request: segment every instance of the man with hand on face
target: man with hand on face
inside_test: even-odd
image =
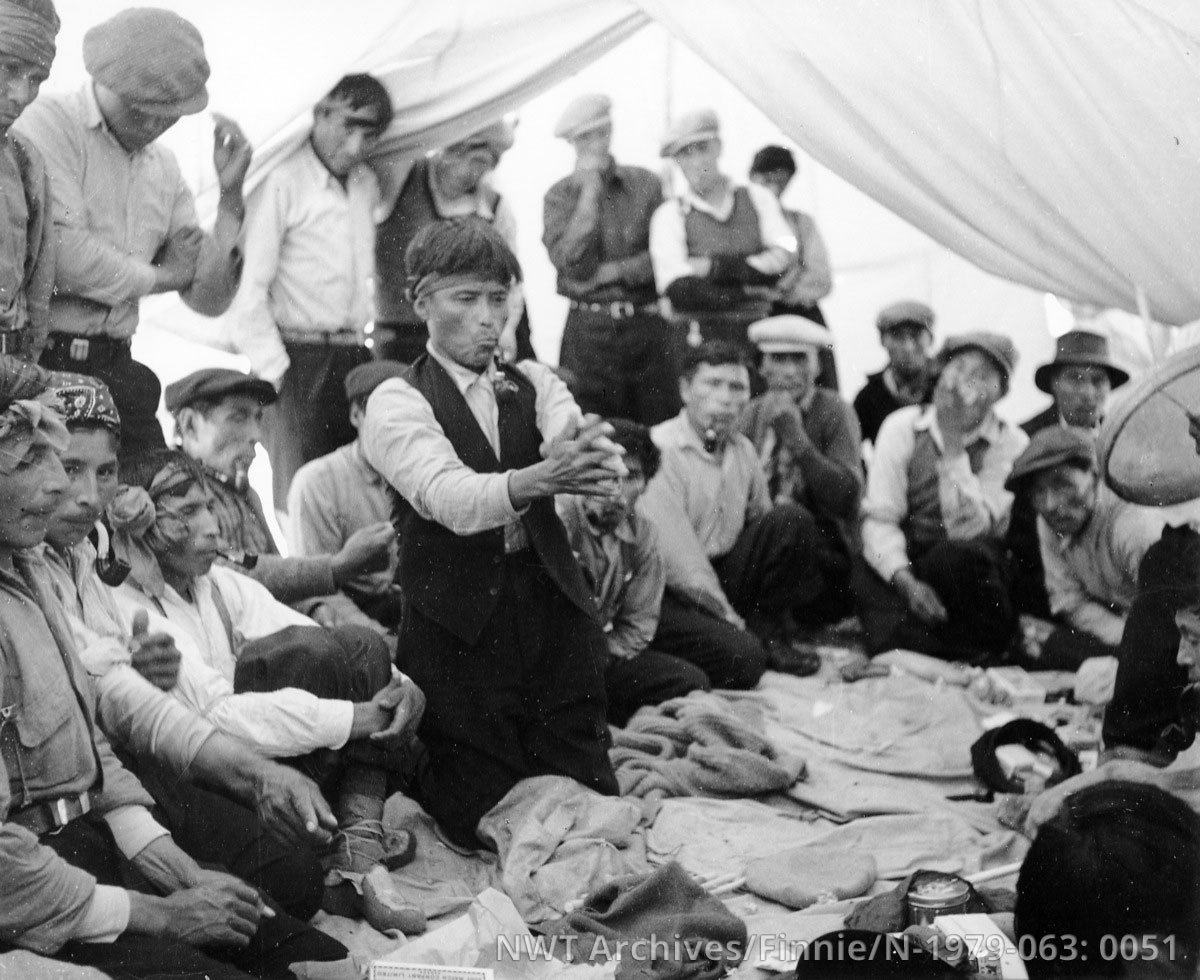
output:
[[[265,444],[272,464],[274,507],[284,509],[291,480],[298,467],[353,440],[355,434],[344,415],[328,410],[340,402],[345,377],[351,369],[372,359],[362,330],[372,317],[376,209],[379,195],[375,176],[364,161],[392,119],[392,103],[382,83],[367,74],[345,75],[314,108],[313,128],[308,139],[272,171],[251,197],[248,210],[243,281],[229,313],[232,332],[239,350],[249,358],[251,371],[278,389],[280,406],[266,432]]]
[[[268,761],[243,744],[216,731],[212,724],[169,695],[178,678],[180,654],[169,633],[148,633],[145,613],[126,625],[111,588],[125,571],[110,556],[107,533],[98,521],[118,491],[117,454],[120,443],[120,421],[107,387],[95,378],[59,373],[50,382],[66,421],[71,441],[60,457],[70,483],[50,521],[43,552],[55,592],[62,600],[80,655],[97,691],[97,721],[114,743],[138,757],[140,774],[154,792],[157,784],[173,787],[167,797],[177,797],[180,776],[198,785],[185,790],[191,805],[185,814],[155,790],[172,834],[195,857],[224,864],[240,877],[261,887],[299,919],[311,919],[321,898],[321,873],[312,845],[326,843],[337,823],[315,784],[294,769]]]
[[[888,356],[888,363],[883,370],[868,376],[864,386],[855,397],[853,404],[865,440],[873,444],[884,419],[897,409],[914,404],[925,405],[930,401],[936,379],[936,366],[931,355],[935,312],[925,304],[910,299],[891,304],[879,312],[876,323],[882,345]]]
[[[858,527],[859,507],[863,486],[860,432],[853,411],[835,392],[816,386],[821,351],[833,343],[829,330],[797,315],[779,315],[752,324],[747,335],[761,352],[760,370],[769,390],[751,402],[741,416],[738,428],[753,442],[764,468],[772,501],[796,504],[804,527],[802,551],[810,558],[804,578],[812,600],[791,612],[801,622],[810,626],[839,621],[854,610],[850,586],[851,558],[860,551]]]
[[[234,121],[215,114],[213,161],[220,192],[216,223],[207,235],[198,227],[194,199],[171,152],[155,142],[183,116],[200,112],[208,103],[206,84],[209,71],[200,34],[192,24],[168,10],[133,7],[88,30],[83,43],[84,64],[93,80],[76,94],[42,96],[23,114],[15,129],[43,154],[53,194],[52,213],[57,242],[57,270],[51,306],[52,331],[40,362],[50,369],[80,372],[103,379],[114,394],[124,425],[123,453],[166,444],[155,416],[161,387],[151,370],[131,358],[131,339],[137,327],[140,298],[154,293],[175,292],[195,311],[211,317],[225,312],[237,288],[241,269],[239,239],[243,214],[243,182],[253,151]]]
[[[910,406],[890,414],[879,431],[862,508],[863,561],[856,563],[855,578],[858,606],[869,655],[898,646],[956,660],[999,656],[1009,648],[1017,616],[1009,597],[1009,575],[1003,543],[1013,496],[1004,486],[1013,463],[1029,439],[994,413],[993,406],[1006,392],[1018,356],[1011,340],[1001,335],[979,332],[948,338],[942,356],[943,366],[930,407]]]
[[[266,381],[231,369],[211,368],[198,370],[166,387],[166,407],[175,417],[178,442],[183,451],[205,469],[210,507],[219,529],[223,561],[262,584],[278,601],[295,605],[324,625],[355,624],[382,628],[363,614],[339,587],[361,573],[387,566],[394,536],[390,523],[380,522],[353,533],[335,554],[312,557],[282,557],[272,536],[259,497],[246,478],[262,433],[265,408],[276,402],[276,390]]]
[[[507,243],[487,224],[471,218],[428,224],[412,240],[405,259],[413,308],[429,327],[426,349],[403,378],[384,380],[369,397],[362,438],[366,459],[395,490],[400,548],[398,582],[407,601],[399,632],[400,663],[425,692],[429,702],[419,733],[431,762],[417,777],[416,797],[456,844],[478,847],[477,824],[519,781],[538,775],[566,775],[603,794],[619,791],[610,762],[603,670],[607,654],[591,595],[554,508],[556,494],[603,496],[614,493],[625,469],[601,419],[582,415],[567,388],[550,369],[535,362],[500,364],[496,355],[508,311],[509,291],[522,273]]]
[[[51,0],[11,0],[0,5],[0,354],[10,354],[34,361],[38,360],[50,329],[49,304],[54,281],[54,249],[48,180],[42,158],[29,144],[10,132],[10,127],[37,95],[53,63],[59,21]]]
[[[735,657],[725,661],[727,672],[718,672],[701,663],[716,687],[753,687],[765,666],[804,675],[819,669],[819,658],[796,651],[788,644],[794,632],[792,610],[816,598],[809,570],[812,524],[793,502],[772,503],[760,458],[753,444],[736,426],[750,399],[750,372],[739,346],[714,340],[688,352],[679,384],[684,408],[678,416],[654,428],[651,433],[662,454],[662,465],[642,498],[641,507],[657,528],[667,567],[667,596],[664,600],[659,634],[701,616],[715,616],[760,643],[742,644]]]
[[[611,102],[605,95],[581,95],[566,106],[555,127],[555,135],[569,142],[576,153],[575,171],[552,186],[545,195],[543,241],[558,273],[558,292],[571,301],[563,336],[559,364],[572,373],[572,388],[583,410],[611,418],[627,417],[652,426],[678,412],[677,384],[671,367],[669,327],[659,314],[649,249],[649,220],[663,200],[659,177],[644,168],[616,164],[610,152],[612,137]]]
[[[1136,595],[1139,569],[1146,552],[1161,536],[1166,519],[1161,509],[1138,506],[1119,499],[1099,478],[1093,437],[1077,429],[1055,425],[1038,431],[1016,462],[1006,485],[1015,495],[1027,494],[1035,514],[1051,614],[1062,624],[1026,636],[1026,653],[1037,658],[1039,665],[1049,669],[1075,670],[1088,657],[1116,654],[1126,623],[1126,617]]]
[[[326,629],[272,599],[262,586],[231,570],[214,565],[219,538],[199,466],[179,451],[159,450],[132,457],[122,472],[127,482],[107,510],[117,555],[130,566],[130,574],[117,591],[118,606],[129,621],[142,610],[153,628],[170,632],[181,654],[178,681],[171,693],[226,733],[245,740],[268,757],[289,759],[329,791],[336,788],[335,809],[340,830],[327,852],[323,908],[341,914],[358,914],[364,876],[384,860],[386,845],[381,822],[388,775],[403,761],[389,751],[404,748],[423,711],[423,694],[390,664],[389,651],[379,634],[355,625]],[[181,788],[168,782],[161,788],[175,791],[181,812],[190,808]]]
[[[0,732],[0,875],[7,899],[0,906],[0,929],[5,943],[135,979],[178,972],[224,978],[288,976],[291,961],[343,959],[343,946],[267,906],[253,887],[225,873],[201,868],[146,811],[154,802],[132,775],[120,765],[95,721],[95,693],[76,651],[73,629],[37,549],[70,484],[57,454],[70,451],[70,437],[40,370],[0,356],[0,618],[3,622],[0,668],[5,723]],[[125,888],[127,861],[142,878],[144,891]]]

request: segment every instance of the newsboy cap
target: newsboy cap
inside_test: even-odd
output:
[[[513,145],[515,137],[515,128],[512,122],[502,118],[452,144],[448,149],[459,152],[476,148],[487,148],[497,161]]]
[[[181,116],[200,112],[209,104],[206,83],[210,73],[200,33],[194,25],[172,11],[149,7],[125,9],[89,30],[84,36],[83,49],[85,68],[96,82],[111,90],[128,103],[146,112]]]
[[[194,372],[166,387],[164,400],[167,410],[173,415],[180,409],[202,399],[215,399],[234,394],[244,394],[256,398],[262,405],[270,405],[277,400],[276,390],[270,382],[249,374],[226,368],[206,368]]]
[[[402,376],[409,367],[400,361],[386,360],[373,360],[356,366],[347,373],[344,384],[347,401],[351,402],[371,394],[378,385],[389,378]]]
[[[1095,468],[1096,464],[1095,440],[1090,436],[1076,429],[1058,425],[1053,425],[1037,432],[1016,460],[1005,484],[1006,489],[1014,492],[1025,479],[1063,463],[1076,462]]]
[[[1034,376],[1035,385],[1044,392],[1051,393],[1050,384],[1057,369],[1062,366],[1096,366],[1106,370],[1112,387],[1118,387],[1129,380],[1129,374],[1114,363],[1110,357],[1108,340],[1103,335],[1084,330],[1072,330],[1058,337],[1054,360],[1038,367]]]
[[[947,337],[941,355],[944,364],[961,352],[969,350],[978,350],[990,359],[1001,372],[1003,384],[1006,392],[1018,359],[1018,353],[1011,339],[1001,334],[983,331],[975,331]]]
[[[763,353],[779,353],[799,351],[812,347],[830,347],[833,343],[832,333],[826,328],[804,317],[789,314],[768,317],[751,324],[748,329],[748,337]]]
[[[903,300],[890,304],[878,313],[876,324],[881,335],[892,329],[909,324],[922,327],[932,333],[936,317],[932,308],[922,302],[911,300]]]
[[[571,141],[611,122],[611,101],[608,96],[601,94],[584,94],[573,99],[563,110],[554,128],[554,136]]]
[[[660,143],[660,157],[672,157],[687,146],[700,141],[719,137],[720,130],[719,121],[715,111],[706,108],[691,111],[677,118],[666,130]]]

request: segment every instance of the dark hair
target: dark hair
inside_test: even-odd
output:
[[[424,277],[432,274],[445,275],[470,275],[505,284],[523,279],[519,262],[501,235],[487,222],[477,217],[469,216],[428,223],[410,241],[405,253],[405,269],[410,290]]]
[[[379,80],[368,74],[359,74],[344,75],[320,102],[318,108],[329,102],[348,101],[352,109],[372,108],[377,111],[379,122],[378,130],[386,129],[392,120],[394,111],[390,97],[386,89]]]
[[[680,375],[682,380],[691,380],[701,365],[706,364],[714,366],[718,365],[733,364],[750,369],[750,362],[744,349],[730,341],[705,341],[696,347],[688,349],[683,358]]]
[[[179,450],[171,449],[153,448],[136,453],[122,460],[120,466],[121,482],[127,485],[136,486],[149,490],[154,479],[167,465],[176,464],[193,478],[173,491],[172,496],[181,496],[187,493],[195,482],[205,486],[206,480],[201,464]]]
[[[778,170],[787,172],[789,176],[795,174],[798,169],[793,155],[787,148],[777,145],[768,145],[759,150],[755,155],[751,163],[749,171],[750,174],[760,174],[772,172]]]
[[[637,422],[623,418],[608,419],[614,430],[612,438],[615,443],[625,449],[628,458],[637,459],[640,463],[646,479],[651,479],[659,469],[661,458],[660,451],[651,438],[649,428]]]
[[[1126,960],[1124,949],[1108,950],[1101,944],[1127,936],[1153,936],[1158,943],[1156,966],[1191,977],[1200,947],[1200,817],[1182,800],[1151,784],[1111,781],[1087,787],[1067,798],[1060,813],[1040,829],[1025,858],[1018,881],[1015,920],[1019,940],[1030,936],[1040,957],[1027,963],[1029,976],[1127,976],[1136,973],[1135,962]]]

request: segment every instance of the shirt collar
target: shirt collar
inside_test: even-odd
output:
[[[681,189],[678,198],[684,211],[695,210],[708,214],[722,222],[728,220],[732,213],[735,204],[737,185],[725,177],[726,196],[719,205],[714,206],[695,193],[686,178],[681,174],[679,178]]]
[[[372,485],[382,483],[382,477],[366,459],[364,455],[361,439],[357,439],[349,446],[349,454],[352,462]]]
[[[679,448],[691,450],[705,458],[717,462],[721,457],[716,453],[711,453],[705,449],[702,436],[695,430],[687,416],[686,408],[681,410],[676,419],[676,436],[673,443]],[[737,433],[731,432],[724,444],[724,448],[728,448]]]
[[[486,387],[492,387],[495,368],[493,363],[489,362],[488,368],[482,372],[478,372],[459,364],[436,350],[431,340],[426,343],[426,349],[430,356],[440,364],[447,372],[456,385],[460,393],[465,396],[467,389],[482,379],[486,379],[485,383]]]
[[[991,445],[996,445],[1002,437],[1002,423],[994,411],[990,411],[982,423],[974,430],[963,435],[963,444],[968,446],[975,441],[981,439]],[[944,448],[941,432],[936,420],[936,407],[930,404],[921,413],[914,425],[915,431],[929,431],[940,449]]]
[[[326,168],[317,155],[312,145],[311,138],[304,140],[302,151],[302,159],[312,181],[318,186],[331,188],[343,193],[348,193],[351,182],[358,168],[354,166],[348,174],[345,186]]]

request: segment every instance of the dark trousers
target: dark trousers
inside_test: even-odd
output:
[[[607,754],[610,742],[606,719],[604,671],[608,655],[605,637],[595,622],[569,602],[551,582],[533,552],[507,556],[498,605],[475,644],[464,641],[408,604],[399,632],[400,666],[426,694],[426,710],[418,733],[427,750],[429,763],[416,778],[416,797],[452,840],[464,846],[478,847],[477,822],[523,778],[550,774],[565,775],[601,793],[614,796],[619,790]]]
[[[1161,539],[1147,550],[1139,570],[1137,595],[1132,603],[1118,652],[1118,665],[1113,698],[1105,711],[1103,737],[1106,749],[1123,745],[1148,750],[1162,749],[1171,754],[1189,746],[1194,729],[1193,720],[1182,717],[1180,701],[1188,682],[1188,671],[1176,663],[1180,637],[1174,618],[1177,610],[1195,605],[1200,596],[1200,535],[1189,528],[1165,528]]]
[[[686,661],[702,671],[710,687],[729,689],[750,689],[757,685],[767,667],[767,653],[758,637],[748,630],[739,628],[669,589],[664,595],[658,628],[653,644],[654,649]]]
[[[357,434],[350,423],[344,385],[345,377],[352,368],[371,360],[371,352],[364,347],[304,343],[285,345],[291,362],[282,383],[276,403],[268,411],[263,440],[270,459],[273,476],[273,496],[275,509],[281,510],[286,506],[287,492],[295,472],[305,463],[325,455],[354,440]]]
[[[947,611],[948,621],[938,625],[925,624],[911,612],[901,595],[860,558],[855,560],[853,581],[868,654],[873,654],[899,647],[953,660],[979,660],[998,657],[1009,648],[1018,619],[1009,595],[1009,577],[1004,551],[998,542],[944,542],[935,545],[911,561],[914,575],[934,589]]]
[[[293,976],[287,965],[294,962],[342,960],[349,954],[342,944],[293,917],[269,900],[277,916],[261,919],[258,931],[245,949],[211,949],[202,951],[173,940],[125,934],[112,943],[69,942],[55,954],[55,959],[96,968],[116,980],[148,980],[152,978],[210,978],[214,980],[238,980],[249,976],[285,980]],[[137,888],[140,876],[122,857],[105,823],[83,816],[56,833],[44,835],[40,841],[70,863],[92,874],[99,884]],[[153,891],[147,887],[138,887],[142,891]]]
[[[1117,656],[1118,648],[1108,645],[1092,634],[1065,626],[1059,625],[1050,635],[1043,646],[1041,654],[1036,663],[1037,667],[1047,670],[1075,671],[1088,659],[1101,656]]]
[[[167,447],[164,436],[156,415],[162,390],[158,378],[149,367],[132,359],[129,347],[100,338],[88,341],[90,353],[83,359],[72,357],[72,337],[64,334],[52,334],[50,342],[40,358],[40,365],[52,371],[66,371],[96,377],[108,386],[121,420],[121,459],[127,459],[145,450]]]
[[[657,650],[651,647],[630,660],[610,656],[605,675],[609,723],[622,728],[639,708],[646,705],[657,705],[673,698],[684,696],[694,690],[711,691],[711,685],[704,671],[683,659]]]
[[[762,635],[776,632],[783,614],[812,603],[822,596],[825,584],[817,559],[818,532],[811,514],[798,504],[776,504],[768,512],[745,526],[734,545],[727,554],[715,558],[712,563],[730,603],[746,621],[749,628]]]
[[[657,314],[640,314],[616,320],[608,313],[572,308],[565,324],[560,353],[560,365],[572,373],[571,388],[582,410],[608,418],[627,418],[650,426],[676,415],[679,409],[678,373],[671,359],[671,326]]]

